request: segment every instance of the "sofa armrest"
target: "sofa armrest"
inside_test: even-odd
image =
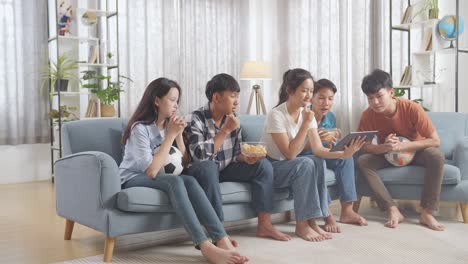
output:
[[[455,148],[455,149],[453,157],[455,164],[460,170],[462,180],[468,180],[468,137],[463,137],[462,141],[458,142]]]
[[[106,153],[94,151],[77,153],[63,158],[55,162],[55,174],[56,206],[57,214],[66,218],[101,231],[105,232],[107,221],[107,214],[106,209],[112,209],[116,208],[116,203],[117,193],[121,191],[121,187],[118,166],[113,158]]]

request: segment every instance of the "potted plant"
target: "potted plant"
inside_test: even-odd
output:
[[[405,89],[399,88],[394,88],[394,96],[397,97],[403,97],[406,93]],[[423,109],[427,112],[428,112],[430,111],[431,110],[423,106],[422,101],[423,103],[423,99],[414,99],[411,101],[413,101],[421,105]]]
[[[112,52],[107,52],[106,54],[107,60],[107,64],[111,64],[110,65],[114,64],[114,61]]]
[[[413,19],[420,15],[426,13],[424,12],[428,12],[428,19],[438,19],[439,11],[438,4],[438,0],[427,0],[427,1],[421,8],[414,16]]]
[[[53,62],[47,66],[45,70],[41,73],[42,84],[40,89],[41,93],[46,85],[50,83],[50,87],[54,87],[54,90],[50,89],[51,95],[55,91],[67,91],[69,81],[77,81],[78,79],[74,71],[74,70],[78,68],[78,64],[76,60],[71,59],[68,53],[64,53],[58,57],[57,62]]]
[[[439,14],[438,1],[439,0],[430,0],[428,1],[429,19],[438,19]]]
[[[111,117],[115,116],[115,111],[114,102],[118,100],[120,92],[124,92],[121,88],[123,85],[125,80],[133,82],[130,78],[121,75],[119,81],[116,82],[111,80],[111,76],[102,75],[93,70],[82,71],[84,72],[82,79],[88,83],[82,85],[83,89],[84,88],[90,89],[91,92],[95,94],[100,101],[101,111],[101,117]]]
[[[75,107],[68,107],[67,105],[64,105],[60,106],[60,114],[59,111],[57,109],[53,109],[48,113],[49,117],[53,119],[57,119],[61,116],[63,118],[62,122],[69,121],[78,120],[79,118],[72,112],[74,112],[78,109]]]

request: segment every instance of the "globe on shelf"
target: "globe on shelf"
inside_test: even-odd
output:
[[[95,25],[97,22],[97,16],[96,12],[91,11],[87,11],[81,16],[81,20],[85,25],[90,26]]]
[[[455,15],[448,15],[446,16],[445,16],[439,21],[438,26],[438,30],[442,38],[450,41],[450,45],[449,48],[454,48],[453,44],[453,40],[455,40],[464,30],[464,22],[462,18],[460,17],[458,18],[458,22]]]

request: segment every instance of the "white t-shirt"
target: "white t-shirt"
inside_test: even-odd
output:
[[[296,124],[288,112],[286,102],[281,104],[268,113],[263,132],[261,139],[261,142],[265,142],[268,156],[274,159],[280,160],[284,160],[285,158],[282,154],[277,146],[273,140],[271,133],[287,133],[288,137],[290,141],[295,138],[301,126],[303,120],[302,117],[302,108],[301,108],[298,120]],[[310,124],[309,128],[316,128],[318,127],[315,117]]]

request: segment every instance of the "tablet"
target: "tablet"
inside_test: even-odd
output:
[[[367,142],[371,142],[378,131],[364,131],[360,132],[351,132],[342,139],[335,144],[335,146],[329,151],[343,151],[345,146],[351,143],[352,140],[358,137],[366,137],[365,141]]]

